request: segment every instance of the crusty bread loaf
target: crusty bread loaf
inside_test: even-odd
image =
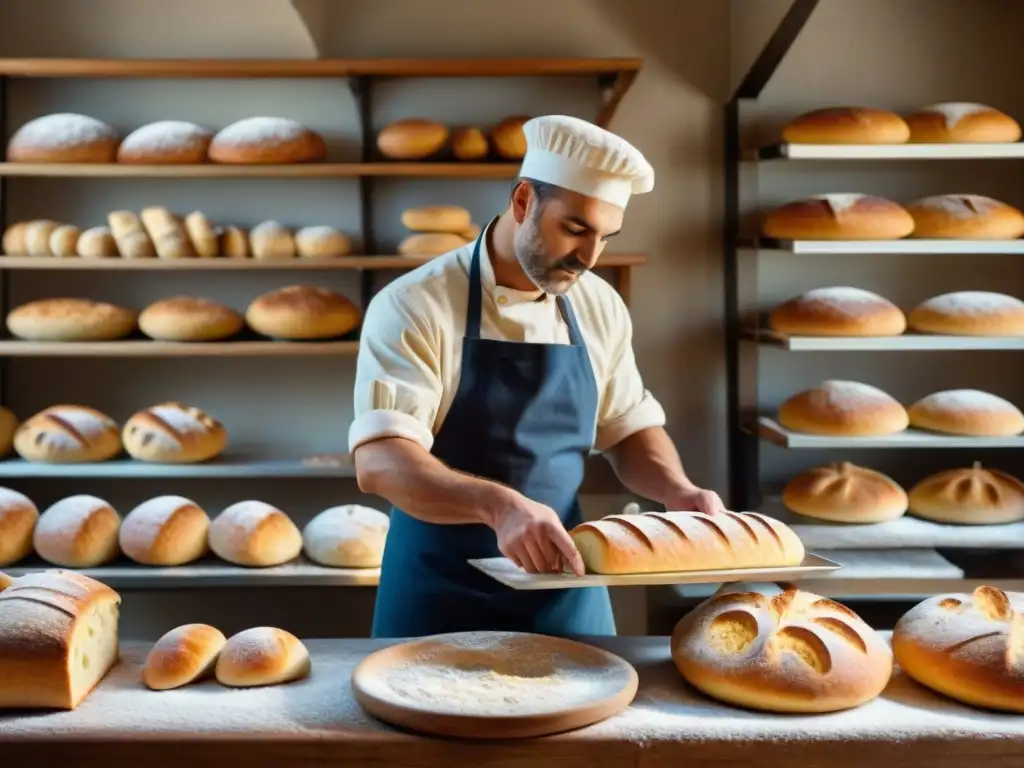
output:
[[[119,555],[118,537],[121,520],[118,514],[109,503],[95,496],[80,494],[64,498],[54,503],[41,514],[34,529],[33,545],[37,554],[49,563],[70,568],[90,568],[109,562]]]
[[[974,525],[1004,524],[1024,520],[1024,482],[1010,474],[999,470],[983,468],[980,462],[974,462],[971,468],[958,468],[941,471],[924,478],[911,488],[909,495],[909,510],[916,516],[942,523]]]
[[[207,258],[217,257],[220,253],[219,232],[210,223],[206,216],[200,211],[193,211],[185,217],[184,226],[193,250],[198,257]]]
[[[469,242],[476,240],[480,236],[482,229],[478,224],[473,223],[467,228],[457,233],[461,237],[466,241]]]
[[[933,393],[913,403],[908,409],[910,427],[942,433],[978,437],[1014,436],[1024,432],[1024,413],[1007,400],[990,393],[974,389],[956,389]]]
[[[209,531],[209,545],[211,550],[222,559],[237,565],[259,567],[279,565],[297,557],[302,549],[302,533],[284,512],[264,502],[249,500],[231,505],[214,518]]]
[[[158,206],[150,206],[140,211],[140,218],[154,246],[158,258],[193,258],[197,255],[186,230],[175,214],[166,208]]]
[[[16,452],[26,461],[52,463],[74,463],[103,461],[118,455],[122,447],[117,423],[104,413],[88,407],[73,405],[56,405],[47,408],[20,424],[14,434],[13,445]]]
[[[315,516],[303,529],[303,549],[307,557],[321,565],[345,568],[380,568],[390,521],[389,515],[369,507],[352,504],[328,508]]]
[[[190,122],[178,120],[162,120],[142,126],[127,135],[120,145],[117,154],[117,162],[129,164],[200,164],[206,161],[207,150],[213,135],[209,130]]]
[[[357,328],[362,319],[362,311],[342,294],[317,286],[295,285],[268,292],[256,298],[248,307],[245,316],[247,324],[258,333],[272,338],[291,340],[308,340],[334,338],[345,335]]]
[[[7,228],[4,232],[2,240],[2,254],[13,256],[22,256],[29,255],[27,240],[27,235],[30,227],[39,222],[45,222],[55,227],[59,226],[59,222],[48,220],[28,220],[15,223]]]
[[[970,194],[949,194],[931,196],[917,200],[907,205],[907,210],[914,220],[913,238],[1003,240],[1015,239],[1024,235],[1024,213],[1012,206],[990,197]]]
[[[864,107],[833,107],[814,110],[797,116],[784,126],[782,133],[783,141],[796,144],[905,144],[910,136],[910,129],[904,119],[894,112]]]
[[[767,212],[762,225],[762,233],[765,237],[786,240],[889,240],[907,237],[914,231],[914,220],[908,211],[898,204],[881,197],[856,193],[819,195],[787,203]]]
[[[120,255],[125,258],[154,258],[157,254],[153,242],[138,216],[132,211],[123,210],[111,212],[108,216],[108,224]]]
[[[214,674],[218,658],[227,640],[221,631],[209,625],[196,623],[179,626],[166,633],[154,644],[147,657],[142,674],[143,683],[152,690],[168,690],[178,688],[210,677]]]
[[[287,631],[271,627],[256,627],[237,633],[228,639],[221,652],[216,665],[216,679],[223,685],[234,687],[247,687],[273,685],[287,683],[306,677],[312,668],[308,651],[300,640]]]
[[[987,291],[957,291],[932,297],[924,301],[912,310],[908,317],[908,324],[915,331],[924,333],[971,336],[1024,336],[1024,301],[1002,293]]]
[[[779,424],[787,429],[808,434],[858,437],[891,435],[905,430],[909,423],[909,417],[903,405],[882,390],[867,384],[851,381],[829,380],[816,387],[795,394],[782,403],[778,411]]]
[[[53,256],[50,246],[52,234],[63,225],[57,222],[43,219],[30,222],[25,232],[25,242],[28,255],[33,256]]]
[[[230,225],[224,227],[219,239],[219,247],[221,255],[228,258],[246,258],[250,256],[249,239],[248,233],[244,230],[236,226]]]
[[[886,642],[851,609],[828,598],[787,585],[734,584],[722,586],[715,595],[679,620],[670,640],[671,655],[678,670],[690,684],[713,698],[748,709],[785,713],[825,713],[857,707],[877,697],[886,687],[893,671],[893,655]]]
[[[1020,634],[1024,621],[1024,593],[1008,592],[989,586],[980,586],[971,594],[956,593],[936,595],[923,601],[906,612],[895,625],[892,636],[892,647],[896,661],[903,672],[920,684],[960,702],[983,708],[1024,714],[1024,677],[1020,670]]]
[[[904,116],[910,131],[910,142],[915,143],[1011,143],[1021,140],[1021,127],[1012,117],[992,107],[983,104],[950,102],[929,105]]]
[[[12,335],[23,340],[72,342],[81,341],[105,341],[121,339],[131,334],[136,325],[137,316],[134,310],[105,302],[76,298],[53,298],[34,301],[16,307],[7,315],[7,326]]]
[[[39,515],[36,505],[26,496],[14,490],[0,487],[0,567],[12,565],[27,557],[32,552],[34,531]]]
[[[329,226],[321,225],[301,228],[294,234],[295,250],[299,258],[335,258],[347,256],[351,251],[351,243],[348,237],[338,230]]]
[[[239,332],[244,326],[244,319],[241,314],[230,308],[203,297],[174,296],[150,304],[139,315],[138,324],[141,331],[151,338],[164,341],[198,342],[225,339]]]
[[[385,158],[396,160],[420,160],[437,154],[445,146],[450,132],[447,127],[435,121],[418,118],[410,118],[394,122],[386,126],[378,133],[376,141],[378,149]]]
[[[837,286],[813,289],[780,304],[771,311],[769,318],[769,327],[776,333],[794,336],[851,337],[872,337],[901,335],[905,330],[907,321],[902,311],[890,301],[875,293],[855,287]]]
[[[119,533],[119,543],[121,551],[132,560],[144,565],[161,566],[178,566],[194,561],[207,553],[207,540],[210,521],[205,511],[192,500],[180,496],[166,495],[153,498],[141,503],[128,513],[122,522]]]
[[[120,137],[110,125],[89,116],[73,113],[57,113],[43,116],[30,121],[19,128],[10,139],[7,149],[7,161],[12,162],[35,163],[110,163],[115,161]]]
[[[109,227],[103,225],[87,229],[79,236],[76,247],[78,255],[82,257],[95,258],[116,257],[120,255],[117,244]]]
[[[51,709],[74,710],[105,676],[118,660],[118,627],[120,596],[106,585],[81,574],[59,569],[24,575],[0,593],[0,709]]]
[[[430,257],[441,255],[462,247],[466,245],[468,241],[460,235],[452,233],[421,233],[408,236],[399,243],[397,250],[399,255],[405,256]]]
[[[0,457],[6,457],[12,450],[14,441],[14,437],[19,425],[19,421],[17,417],[11,410],[4,406],[0,406]]]
[[[472,226],[472,218],[470,212],[461,206],[449,205],[433,205],[406,209],[401,215],[401,222],[403,226],[414,232],[458,233]]]
[[[531,118],[528,116],[510,116],[502,120],[492,128],[490,133],[492,146],[499,157],[508,160],[522,160],[527,150],[527,144],[523,126]]]
[[[208,157],[212,162],[234,164],[288,164],[321,161],[326,158],[327,148],[323,137],[290,118],[257,116],[243,119],[229,125],[215,135],[208,148]]]
[[[254,259],[289,259],[296,257],[296,247],[293,235],[287,228],[275,221],[264,221],[253,228],[249,234],[250,248]]]
[[[122,439],[125,449],[134,459],[151,462],[179,464],[203,462],[214,458],[226,449],[228,441],[227,431],[220,422],[199,408],[172,401],[155,405],[137,412],[125,422],[122,432]]]
[[[52,255],[58,257],[74,257],[78,255],[77,250],[77,244],[81,234],[80,228],[74,225],[65,224],[54,229],[49,238],[49,250]]]
[[[804,559],[804,547],[793,531],[783,523],[760,514],[748,512],[711,515],[695,512],[671,512],[647,512],[637,515],[611,515],[575,526],[569,533],[581,554],[588,573],[624,574],[762,567],[798,566]]]
[[[479,127],[467,126],[456,129],[452,134],[451,141],[452,154],[455,158],[462,161],[479,161],[485,159],[489,152],[489,144],[486,134]]]
[[[836,522],[853,523],[878,523],[893,520],[903,515],[908,507],[908,494],[899,484],[883,473],[844,461],[811,468],[792,477],[785,487],[782,496],[783,505],[791,511],[808,517]]]

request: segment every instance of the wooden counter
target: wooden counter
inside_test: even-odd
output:
[[[149,692],[137,680],[149,645],[125,644],[120,664],[74,713],[0,715],[0,765],[22,768],[50,760],[62,768],[126,766],[167,767],[326,768],[333,766],[424,768],[467,766],[606,768],[666,766],[808,768],[955,766],[1015,767],[1024,766],[1024,717],[983,713],[938,698],[898,673],[883,697],[855,711],[823,716],[772,716],[741,711],[707,700],[683,684],[669,657],[667,637],[615,639],[593,643],[627,658],[638,670],[641,686],[632,706],[621,715],[586,729],[549,738],[501,743],[468,743],[403,734],[366,716],[350,695],[349,676],[356,662],[386,642],[369,640],[308,640],[313,661],[311,678],[288,686],[232,691],[211,682],[170,692]]]

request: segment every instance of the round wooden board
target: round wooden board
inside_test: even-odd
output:
[[[370,714],[385,722],[413,731],[460,738],[497,739],[537,737],[577,729],[606,719],[626,708],[634,698],[638,684],[637,672],[628,662],[604,650],[576,641],[536,634],[509,632],[465,632],[432,636],[384,648],[365,658],[352,673],[352,687],[356,699]]]

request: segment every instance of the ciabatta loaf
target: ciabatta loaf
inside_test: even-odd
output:
[[[31,708],[74,710],[103,678],[118,659],[118,624],[120,597],[114,590],[93,579],[70,571],[49,570],[20,577],[0,593],[0,708],[26,709]]]
[[[802,542],[787,525],[763,515],[750,512],[709,515],[697,512],[648,512],[638,515],[612,515],[576,526],[569,532],[582,556],[587,572],[602,574],[622,574],[765,567],[796,566],[803,561],[805,553]]]
[[[137,412],[125,423],[122,433],[123,444],[127,452],[136,460],[164,463],[195,463],[209,460],[220,454],[227,446],[227,431],[221,423],[198,408],[175,402],[165,402]]]

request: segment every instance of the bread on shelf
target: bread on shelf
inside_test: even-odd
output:
[[[138,326],[145,335],[156,340],[182,342],[206,342],[224,339],[234,335],[244,328],[244,319],[241,314],[230,308],[206,298],[186,296],[173,296],[154,302],[143,309],[138,318]]]
[[[795,144],[869,145],[906,143],[911,136],[910,128],[902,117],[894,112],[866,107],[832,107],[812,111],[799,115],[788,122],[782,130],[782,141]]]
[[[159,638],[148,654],[142,672],[142,682],[152,690],[159,691],[175,689],[213,677],[217,662],[227,639],[221,631],[209,625],[196,623],[176,627]]]
[[[935,473],[919,481],[909,492],[909,510],[915,516],[936,522],[969,525],[998,525],[1024,520],[1024,482],[1011,474],[994,469],[983,468],[980,462],[974,462],[971,467],[949,469]]]
[[[182,464],[208,461],[221,454],[227,448],[228,436],[223,424],[199,408],[172,401],[155,405],[137,412],[125,422],[122,432],[122,439],[125,450],[136,460],[158,463]]]
[[[933,393],[913,403],[908,409],[910,425],[918,429],[947,434],[975,437],[995,437],[1020,435],[1024,430],[1024,413],[1009,401],[991,393],[975,389],[952,389]]]
[[[815,288],[782,303],[773,309],[769,316],[769,328],[776,333],[792,336],[850,337],[880,337],[901,335],[905,331],[907,322],[905,315],[894,303],[875,293],[863,289],[846,286]]]
[[[53,256],[50,245],[52,234],[61,226],[59,222],[43,219],[31,222],[25,232],[25,243],[28,256]]]
[[[908,509],[908,494],[899,484],[883,473],[845,461],[809,468],[792,477],[783,489],[782,500],[785,507],[792,512],[808,517],[833,522],[866,524],[887,522],[901,517]]]
[[[81,233],[80,228],[74,225],[67,224],[63,224],[53,230],[49,238],[48,244],[51,255],[58,257],[74,257],[78,255],[77,246]]]
[[[12,451],[15,435],[20,423],[17,416],[8,408],[4,406],[0,406],[0,457],[6,457]]]
[[[180,120],[161,120],[140,127],[128,134],[120,144],[116,158],[117,162],[127,164],[201,164],[207,161],[207,151],[213,136],[212,132],[194,123]]]
[[[990,336],[1009,337],[1024,336],[1024,301],[1013,296],[991,291],[957,291],[934,296],[922,302],[908,314],[908,324],[915,331],[922,333],[964,336]]]
[[[15,256],[23,256],[30,255],[28,245],[28,234],[31,227],[48,226],[50,234],[61,223],[47,219],[36,219],[32,220],[21,221],[11,225],[4,231],[2,241],[3,254]],[[32,238],[38,242],[40,238],[36,237]],[[48,240],[46,246],[48,251]]]
[[[503,159],[514,161],[522,160],[527,150],[527,144],[523,126],[531,118],[527,116],[510,116],[505,118],[492,128],[490,132],[491,143],[496,154]]]
[[[404,238],[399,244],[397,250],[399,255],[415,257],[432,257],[444,254],[466,245],[470,240],[458,234],[434,232],[430,233],[417,233]]]
[[[974,194],[945,194],[926,197],[907,204],[907,209],[914,221],[912,237],[930,239],[1006,240],[1020,238],[1024,233],[1024,213],[1014,207],[993,198]]]
[[[818,386],[795,394],[782,403],[778,410],[778,422],[785,428],[796,432],[817,435],[858,437],[891,435],[904,431],[909,424],[909,416],[903,405],[881,389],[861,382],[837,380],[826,380]]]
[[[77,254],[82,257],[91,258],[104,258],[120,256],[116,242],[109,226],[101,225],[84,230],[79,237],[76,246]]]
[[[294,237],[296,254],[299,258],[338,258],[350,255],[352,247],[349,239],[345,234],[333,227],[325,225],[318,225],[299,228],[295,233]]]
[[[431,205],[405,209],[401,215],[401,222],[403,226],[414,232],[458,233],[468,229],[473,224],[471,214],[465,207],[453,205]]]
[[[904,116],[910,130],[910,142],[915,143],[1011,143],[1021,140],[1021,127],[1012,117],[997,109],[983,104],[947,102],[928,105]]]
[[[125,258],[154,258],[157,254],[155,247],[140,218],[133,211],[121,210],[108,213],[108,224],[120,255]]]
[[[451,142],[452,155],[459,161],[481,161],[487,158],[490,148],[486,133],[481,129],[474,126],[465,126],[452,131]]]
[[[138,505],[127,514],[121,524],[119,534],[120,549],[128,558],[142,565],[167,567],[183,565],[194,561],[206,554],[208,547],[207,539],[210,521],[206,512],[192,500],[180,496],[166,495],[150,499]]]
[[[335,338],[346,335],[357,328],[362,319],[362,311],[342,294],[321,287],[304,285],[293,285],[265,293],[251,302],[245,314],[246,321],[253,330],[267,337],[285,340],[311,340]]]
[[[220,255],[219,244],[219,231],[211,225],[206,216],[200,211],[193,211],[184,218],[183,225],[186,231],[193,250],[198,257],[205,258],[213,258]]]
[[[882,197],[857,193],[819,195],[783,204],[767,213],[760,229],[765,237],[784,240],[853,240],[868,241],[902,239],[908,236],[914,231],[914,219],[903,206]]]
[[[211,162],[226,164],[290,164],[323,161],[327,154],[326,143],[322,136],[292,119],[274,116],[255,116],[236,121],[216,133],[208,148],[208,156]]]
[[[170,210],[161,206],[150,206],[142,210],[139,216],[142,223],[153,244],[158,257],[168,259],[193,258],[197,255],[183,224]]]
[[[223,685],[233,687],[250,687],[282,684],[305,678],[311,670],[311,660],[307,649],[299,639],[287,631],[272,627],[255,627],[235,634],[229,638],[220,653],[215,670],[217,681]]]
[[[380,568],[390,519],[387,514],[366,506],[352,504],[328,508],[313,517],[303,530],[303,550],[308,558],[324,566],[346,568]]]
[[[120,139],[118,132],[108,124],[93,117],[75,113],[56,113],[39,117],[26,123],[16,130],[7,145],[7,161],[14,163],[111,163],[115,161]]]
[[[69,568],[91,568],[110,562],[119,554],[118,538],[121,520],[118,514],[108,502],[95,496],[84,494],[79,494],[64,498],[54,503],[40,515],[34,530],[33,546],[37,554],[48,563]]]
[[[382,156],[388,159],[409,161],[422,160],[438,154],[446,145],[449,135],[449,129],[444,125],[436,121],[420,118],[407,118],[390,123],[380,130],[376,139],[377,147]]]
[[[57,341],[61,342],[106,341],[122,339],[131,334],[136,326],[137,316],[134,310],[105,302],[76,298],[52,298],[39,300],[20,305],[8,313],[6,320],[7,328],[13,336],[26,341]]]
[[[290,230],[276,221],[271,220],[262,222],[253,227],[249,235],[249,246],[254,259],[290,259],[296,257],[296,246],[294,237]]]
[[[10,489],[0,487],[0,567],[10,566],[20,561],[32,553],[34,530],[40,514],[36,506],[26,495]]]
[[[19,456],[29,462],[52,463],[62,464],[105,461],[117,455],[122,449],[118,425],[113,419],[96,409],[75,405],[55,405],[41,411],[20,424],[14,433],[13,446]]]
[[[228,507],[213,519],[208,535],[210,550],[220,558],[236,565],[252,567],[266,567],[279,565],[294,559],[300,554],[303,544],[301,531],[283,511],[261,501],[250,500],[236,503]]]

